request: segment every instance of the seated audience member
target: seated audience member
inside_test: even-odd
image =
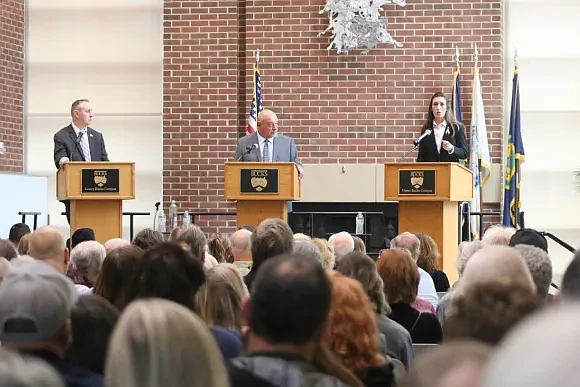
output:
[[[497,245],[508,246],[511,238],[516,232],[515,228],[502,225],[503,224],[497,224],[489,227],[484,233],[481,239],[485,245]]]
[[[71,262],[76,284],[84,286],[91,289],[96,282],[104,260],[106,255],[105,247],[96,241],[88,241],[78,244],[72,251],[70,257]]]
[[[192,311],[196,311],[195,302],[195,295],[205,282],[206,278],[204,269],[199,259],[180,246],[173,243],[163,243],[145,252],[138,266],[139,274],[135,294],[137,298],[160,298],[172,301],[184,306]],[[211,331],[215,338],[225,358],[237,357],[242,348],[241,335],[234,331],[216,327],[211,327]],[[193,229],[187,229],[185,234]]]
[[[326,334],[323,339],[324,344],[340,359],[342,363],[358,377],[366,387],[374,386],[387,387],[394,385],[393,365],[387,362],[380,351],[379,329],[372,305],[359,282],[335,271],[330,274],[332,285],[332,302],[327,322],[328,326]]]
[[[501,277],[474,284],[453,297],[444,327],[444,341],[470,339],[477,340],[493,346],[499,343],[502,338],[518,323],[528,316],[540,309],[542,302],[530,288],[529,283],[524,283]]]
[[[0,257],[0,281],[11,271],[13,267],[11,263],[20,258],[16,258],[11,261],[9,261],[5,258],[4,257]]]
[[[400,234],[391,240],[391,248],[407,249],[416,264],[421,252],[420,248],[421,244],[419,238],[413,234],[405,231],[404,233]],[[429,301],[436,309],[439,301],[439,300],[432,277],[424,270],[418,267],[418,270],[420,277],[418,293],[419,298]]]
[[[563,276],[561,285],[560,289],[559,300],[565,303],[574,302],[580,301],[580,250],[577,250],[572,260],[565,271]]]
[[[145,228],[136,235],[131,243],[136,246],[140,248],[144,251],[146,251],[153,247],[154,247],[164,242],[163,235],[158,231],[154,230],[150,228]]]
[[[335,257],[335,264],[339,266],[341,258],[350,252],[354,251],[355,243],[352,235],[345,231],[343,231],[332,235],[328,240],[333,248]]]
[[[34,258],[42,261],[51,266],[60,273],[66,273],[66,266],[69,259],[68,251],[65,246],[65,241],[59,230],[52,226],[43,226],[34,231],[30,237],[30,255]]]
[[[294,239],[295,241],[302,240],[307,240],[307,241],[311,240],[311,237],[308,236],[303,233],[295,233],[294,235]]]
[[[364,241],[359,237],[357,236],[353,236],[354,244],[354,250],[352,251],[359,252],[365,254],[366,254],[366,249]]]
[[[0,257],[6,258],[9,262],[10,261],[18,256],[18,253],[16,248],[12,242],[8,240],[6,240],[0,239]]]
[[[206,260],[207,252],[207,238],[201,229],[196,225],[191,225],[191,227],[187,229],[177,229],[179,231],[169,237],[171,241],[185,246],[189,249],[190,253],[204,265]]]
[[[562,308],[550,307],[523,322],[510,332],[495,351],[486,368],[480,387],[578,387],[578,359],[580,355],[580,331],[577,326],[580,319],[580,305],[572,304]]]
[[[343,257],[341,265],[337,271],[356,280],[361,284],[373,306],[373,309],[378,319],[380,333],[384,335],[387,343],[386,350],[388,355],[401,361],[407,368],[413,360],[414,356],[411,337],[408,331],[401,325],[387,317],[391,313],[391,309],[386,299],[384,291],[384,284],[378,273],[375,262],[371,258],[364,254],[357,252],[352,252]]]
[[[100,297],[92,295],[85,295],[79,297],[71,312],[72,344],[67,350],[65,354],[65,358],[68,362],[102,375],[104,374],[105,363],[109,341],[111,335],[119,317],[119,311],[106,300]]]
[[[210,326],[216,326],[241,332],[242,328],[241,303],[244,298],[248,296],[248,290],[241,276],[236,267],[232,264],[223,263],[212,268],[206,272],[206,281],[196,295],[196,306],[199,316]]]
[[[440,254],[436,242],[428,235],[424,233],[415,234],[420,241],[420,251],[417,263],[418,267],[424,270],[431,275],[437,292],[447,292],[450,287],[449,281],[447,275],[442,271],[438,269],[438,266],[440,258]]]
[[[71,244],[70,248],[71,250],[79,244],[85,241],[95,241],[96,239],[95,234],[93,229],[89,228],[79,228],[73,233],[70,239],[71,239]]]
[[[23,235],[19,242],[17,246],[17,251],[19,255],[29,255],[30,253],[29,242],[31,233],[26,233],[28,234]]]
[[[22,255],[24,256],[19,256],[9,261],[11,268],[17,267],[23,264],[38,261],[32,257],[28,255]]]
[[[236,387],[250,384],[242,384],[242,380],[254,377],[258,381],[266,381],[275,386],[281,387],[288,386],[288,381],[292,380],[292,386],[347,386],[333,376],[327,374],[312,362],[313,348],[320,345],[321,339],[326,335],[325,328],[331,302],[331,282],[319,263],[310,258],[289,255],[266,259],[257,274],[250,298],[245,300],[243,306],[243,316],[249,329],[246,355],[231,360],[230,373],[231,386]],[[260,235],[261,224],[255,232]]]
[[[448,308],[451,301],[451,295],[453,290],[460,281],[467,263],[473,254],[484,247],[484,244],[480,240],[470,241],[471,242],[465,241],[458,246],[457,261],[456,265],[459,279],[454,285],[449,293],[445,294],[439,301],[436,311],[437,316],[442,326],[444,325],[446,311]]]
[[[14,247],[17,247],[20,241],[23,236],[28,234],[32,232],[31,231],[28,225],[24,223],[15,223],[11,228],[9,232],[9,235],[8,240],[12,243]]]
[[[249,272],[252,262],[251,241],[251,237],[252,233],[245,229],[240,229],[233,233],[230,238],[231,248],[231,253],[233,257],[234,263],[242,275],[245,276]]]
[[[413,343],[439,343],[442,339],[442,331],[441,326],[436,316],[430,313],[423,313],[418,311],[411,306],[417,296],[419,281],[419,272],[417,266],[406,249],[392,248],[383,251],[377,263],[377,270],[384,283],[385,296],[389,301],[392,311],[390,317],[408,330],[411,336]]]
[[[127,245],[114,250],[106,255],[93,289],[93,294],[104,298],[121,312],[136,296],[135,294],[138,283],[137,283],[140,273],[140,262],[143,256],[143,251],[139,248],[133,245]]]
[[[257,228],[251,225],[246,224],[239,227],[238,230],[240,230],[244,229],[251,232],[252,234],[256,229]]]
[[[107,254],[108,254],[114,250],[118,249],[118,248],[130,245],[130,244],[131,243],[124,239],[120,238],[114,238],[106,241],[104,244],[105,249]]]
[[[274,218],[270,218],[261,222],[259,226],[256,228],[251,237],[251,247],[253,262],[249,273],[243,278],[251,293],[252,283],[261,265],[267,260],[278,255],[292,253],[294,245],[294,240],[292,231],[288,224],[280,219]]]
[[[335,259],[333,246],[326,239],[320,238],[314,238],[312,240],[318,248],[321,254],[321,261],[322,267],[326,270],[332,270],[335,265]]]
[[[303,240],[295,240],[293,250],[293,254],[298,255],[310,257],[314,259],[318,262],[322,264],[322,257],[319,249],[315,243],[311,240],[301,239]]]
[[[546,238],[541,234],[534,229],[524,228],[525,229],[520,229],[515,232],[510,239],[509,246],[524,245],[529,245],[537,247],[548,253],[548,243]]]
[[[31,356],[24,356],[14,351],[0,347],[0,364],[3,364],[0,368],[0,385],[8,387],[65,387],[65,383],[54,368],[45,362],[37,359]]]
[[[226,369],[217,346],[204,322],[192,312],[183,306],[167,300],[158,299],[138,300],[128,306],[120,318],[111,338],[106,364],[106,386],[111,387],[177,387],[188,386],[229,387]]]
[[[2,346],[17,350],[43,360],[56,369],[68,386],[103,386],[102,376],[69,363],[64,360],[64,355],[72,340],[70,326],[71,310],[78,297],[72,282],[63,274],[59,273],[52,267],[42,262],[37,261],[24,264],[12,270],[0,285],[0,338]]]
[[[208,245],[208,250],[211,255],[214,256],[218,263],[232,263],[234,259],[231,259],[231,247],[230,240],[227,235],[223,234],[214,234],[209,238]]]
[[[536,291],[538,296],[542,302],[546,303],[548,298],[549,289],[552,282],[552,266],[551,259],[545,251],[535,246],[520,244],[514,247],[522,256],[532,276],[532,278],[536,287]]]
[[[401,387],[479,387],[482,375],[488,361],[491,357],[491,348],[485,344],[475,341],[459,341],[437,347],[422,355],[414,362],[408,374],[402,382]],[[493,387],[499,387],[499,385]]]

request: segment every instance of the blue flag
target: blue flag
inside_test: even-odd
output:
[[[453,111],[457,121],[461,123],[463,122],[462,117],[461,95],[460,90],[460,71],[459,66],[454,73],[453,87],[452,104],[452,111]]]
[[[512,100],[511,105],[510,121],[507,150],[507,158],[505,176],[505,181],[503,211],[502,221],[504,225],[513,227],[520,229],[519,215],[519,211],[521,207],[520,192],[520,164],[525,161],[525,156],[521,132],[520,98],[519,91],[519,79],[518,70],[516,66],[513,78]]]

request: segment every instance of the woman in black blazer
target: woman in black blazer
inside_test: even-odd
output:
[[[464,125],[458,122],[449,108],[449,99],[445,93],[437,92],[431,98],[427,117],[420,134],[424,134],[426,130],[430,130],[431,134],[426,137],[420,142],[417,160],[417,162],[456,162],[467,158],[468,154],[468,148],[466,136],[466,131]]]

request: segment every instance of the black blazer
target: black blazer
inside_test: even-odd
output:
[[[421,134],[427,129],[431,129],[432,133],[421,141],[418,152],[417,162],[457,162],[460,160],[466,159],[468,155],[468,147],[465,127],[463,124],[459,124],[459,129],[454,131],[448,122],[443,138],[443,140],[449,141],[454,147],[454,153],[450,154],[442,148],[440,152],[438,151],[431,122],[431,127],[423,130]]]
[[[54,160],[56,168],[59,169],[59,162],[61,158],[68,157],[70,161],[85,161],[80,144],[77,141],[77,136],[71,124],[57,132],[54,136]],[[87,134],[89,141],[89,145],[92,161],[109,161],[103,137],[101,133],[89,127],[87,130]]]
[[[400,302],[398,303],[390,304],[392,311],[389,317],[407,329],[411,336],[413,343],[441,343],[443,336],[442,328],[436,315],[429,313],[422,313],[405,303]]]

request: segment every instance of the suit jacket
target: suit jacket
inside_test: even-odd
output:
[[[81,145],[77,141],[77,136],[71,124],[57,132],[54,136],[54,160],[56,168],[60,169],[59,162],[62,157],[68,157],[70,161],[86,161],[82,152]],[[87,129],[87,133],[92,161],[109,161],[103,137],[101,133],[89,127]]]
[[[454,153],[450,154],[442,148],[439,153],[436,143],[434,132],[431,123],[431,128],[427,128],[421,132],[423,133],[428,129],[432,130],[431,134],[423,139],[420,144],[418,153],[417,162],[458,162],[459,160],[466,159],[468,155],[468,148],[464,125],[460,124],[458,129],[452,137],[454,131],[449,123],[448,123],[442,140],[449,141],[454,147]]]
[[[272,162],[293,162],[298,165],[302,166],[297,154],[297,149],[294,140],[290,137],[278,134],[273,139],[273,143]],[[253,133],[238,139],[235,155],[235,161],[243,161],[258,162],[262,161],[262,157],[259,146],[248,153],[246,148],[255,145],[253,144],[259,145],[258,137],[257,133]]]

